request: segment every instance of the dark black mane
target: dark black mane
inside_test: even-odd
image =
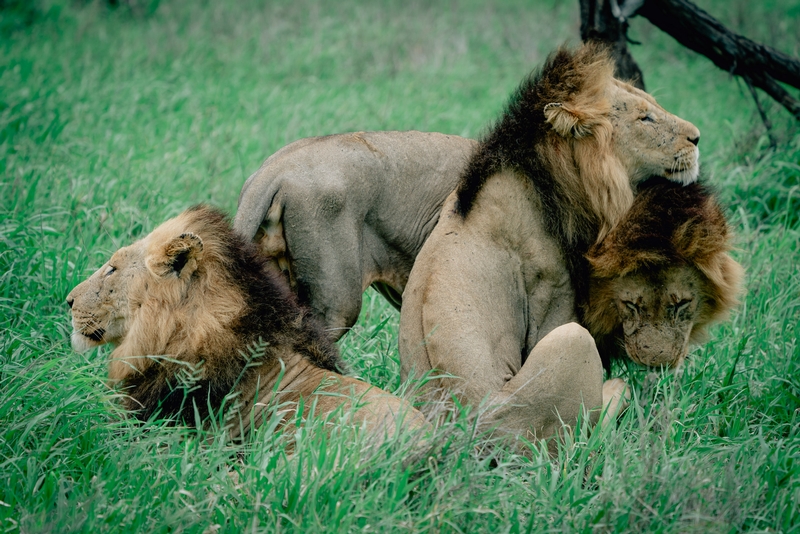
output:
[[[641,183],[637,189],[637,195],[631,208],[603,240],[592,247],[587,257],[593,260],[594,268],[593,276],[615,277],[628,272],[643,269],[652,269],[666,265],[678,265],[696,263],[705,256],[715,254],[728,240],[729,230],[715,190],[702,180],[685,185],[654,176]]]

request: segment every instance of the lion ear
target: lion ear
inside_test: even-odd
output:
[[[572,107],[561,103],[552,102],[545,105],[544,110],[545,119],[559,135],[566,138],[569,137],[580,138],[590,134],[592,129],[592,122],[587,115]]]
[[[146,261],[147,267],[155,274],[162,277],[172,275],[180,277],[192,274],[197,268],[197,259],[203,249],[203,243],[199,236],[192,233],[184,233],[159,246],[156,251],[150,254]]]

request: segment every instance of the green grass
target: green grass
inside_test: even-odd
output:
[[[738,233],[736,257],[747,268],[747,293],[729,321],[713,329],[709,343],[695,349],[681,374],[653,374],[633,366],[616,370],[635,385],[635,401],[615,428],[578,432],[553,461],[535,450],[529,459],[513,454],[476,435],[467,415],[446,423],[433,437],[431,458],[414,454],[413,436],[403,435],[378,449],[342,427],[326,435],[317,420],[299,432],[296,455],[287,458],[284,441],[264,428],[240,449],[221,442],[219,434],[133,422],[120,415],[104,382],[106,349],[79,355],[70,351],[66,293],[112,253],[191,204],[207,200],[233,213],[241,183],[269,154],[298,137],[363,129],[421,129],[476,137],[495,118],[518,81],[559,43],[578,40],[578,3],[458,0],[447,4],[339,1],[133,2],[138,8],[109,10],[98,2],[41,0],[0,12],[0,510],[0,530],[14,532],[205,532],[273,531],[458,532],[602,531],[792,532],[800,529],[800,380],[800,129],[782,107],[767,103],[779,146],[772,150],[746,88],[642,20],[634,19],[630,35],[645,44],[633,48],[649,89],[666,108],[695,123],[701,130],[704,173],[721,193]],[[376,385],[401,392],[397,358],[397,313],[370,291],[358,325],[340,344],[355,373]],[[706,1],[700,4],[738,31],[798,57],[799,5],[791,0],[761,3]]]

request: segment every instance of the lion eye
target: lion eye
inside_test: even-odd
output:
[[[635,313],[638,313],[638,308],[635,303],[634,303],[630,301],[622,301],[625,306],[631,311]]]
[[[674,315],[676,317],[687,308],[691,303],[693,299],[689,298],[690,299],[682,299],[675,303],[671,308]]]
[[[646,114],[639,119],[643,122],[655,122],[653,117],[651,115],[647,114]]]
[[[109,266],[109,267],[105,273],[106,278],[115,272],[116,272],[116,268],[112,266]]]

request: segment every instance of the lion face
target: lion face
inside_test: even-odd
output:
[[[163,307],[176,304],[184,298],[189,288],[189,281],[197,266],[197,257],[202,251],[202,241],[193,233],[183,233],[166,240],[160,227],[144,239],[115,252],[107,263],[71,291],[66,299],[71,309],[73,330],[71,340],[73,348],[79,352],[108,343],[121,345],[143,307],[152,307],[153,291],[157,293],[155,300]],[[161,324],[162,329],[167,329],[167,324]]]
[[[692,331],[700,318],[704,303],[703,278],[697,269],[686,264],[648,272],[635,272],[611,281],[610,296],[622,327],[626,352],[631,359],[638,363],[649,366],[665,366],[673,368],[679,366],[687,354]]]
[[[590,264],[589,298],[582,306],[587,328],[614,357],[623,346],[631,359],[643,365],[676,367],[684,360],[689,345],[704,340],[707,326],[724,318],[736,303],[741,290],[743,269],[729,254],[732,236],[722,209],[711,190],[699,182],[683,186],[659,177],[642,185],[632,207],[608,235],[592,247],[586,257]]]
[[[613,136],[612,143],[618,156],[629,175],[632,184],[636,184],[650,176],[660,176],[679,183],[686,184],[693,182],[697,179],[699,167],[699,151],[698,146],[700,132],[694,125],[666,111],[648,94],[625,83],[614,80],[611,91],[611,112],[609,118],[613,126]]]
[[[658,177],[683,185],[695,182],[699,172],[699,130],[692,124],[666,111],[648,94],[614,78],[612,62],[608,56],[590,47],[584,47],[576,55],[588,54],[584,64],[571,75],[583,79],[580,91],[569,91],[570,87],[552,92],[554,97],[563,97],[543,105],[543,115],[555,134],[548,139],[553,145],[538,148],[546,160],[545,167],[566,184],[580,184],[584,190],[573,195],[572,199],[585,198],[585,206],[570,200],[572,208],[561,213],[560,217],[571,217],[570,212],[584,211],[588,217],[599,221],[600,231],[594,237],[602,238],[624,215],[632,204],[639,184],[651,176]]]
[[[73,332],[71,338],[73,348],[79,352],[107,343],[118,344],[127,333],[129,316],[128,295],[132,280],[141,277],[144,265],[140,243],[118,250],[110,260],[87,279],[74,288],[66,298],[71,309]]]

